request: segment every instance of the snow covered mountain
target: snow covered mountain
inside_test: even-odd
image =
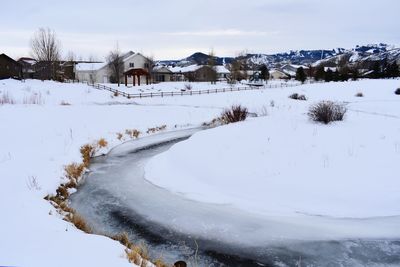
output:
[[[316,65],[320,64],[331,65],[337,65],[341,59],[349,63],[362,63],[386,60],[390,62],[396,61],[400,62],[400,48],[381,43],[379,44],[374,44],[357,46],[351,49],[338,48],[330,50],[306,50],[292,51],[283,53],[271,54],[248,54],[236,57],[213,57],[217,65],[223,65],[231,63],[235,59],[245,60],[250,67],[259,66],[264,64],[270,67],[274,67],[288,63],[302,65]],[[159,61],[160,64],[169,65],[186,66],[195,64],[202,65],[209,63],[210,56],[200,52],[198,52],[186,58],[179,60],[167,60]]]

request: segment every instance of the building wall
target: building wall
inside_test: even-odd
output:
[[[274,72],[270,72],[270,78],[273,79],[284,79],[288,77],[286,75],[282,73],[277,71],[272,71]]]

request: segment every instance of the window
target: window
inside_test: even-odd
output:
[[[134,68],[134,63],[129,63],[129,67],[132,68]]]
[[[144,66],[147,70],[149,67],[149,63],[145,63]]]

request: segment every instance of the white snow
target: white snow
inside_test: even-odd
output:
[[[28,80],[24,83],[12,80],[1,80],[0,85],[0,98],[5,90],[14,97],[16,104],[10,105],[0,105],[0,175],[1,179],[0,194],[1,225],[0,230],[0,265],[21,266],[132,266],[125,257],[124,247],[105,237],[84,234],[60,217],[51,205],[43,199],[48,194],[54,194],[57,187],[62,181],[64,166],[73,162],[81,162],[79,147],[103,137],[109,141],[109,148],[121,143],[116,137],[117,132],[123,132],[127,129],[137,129],[145,133],[147,128],[167,124],[167,130],[198,125],[215,117],[221,111],[211,108],[195,108],[180,106],[171,107],[156,105],[141,106],[122,98],[113,98],[110,92],[97,90],[81,84],[66,84]],[[34,93],[41,93],[44,101],[37,105],[23,103],[24,95],[29,96]],[[72,105],[59,105],[62,100],[66,101]]]
[[[230,205],[255,214],[267,216],[279,215],[292,216],[299,213],[335,217],[364,218],[400,215],[400,181],[398,177],[397,167],[400,160],[400,98],[393,93],[394,88],[400,83],[396,81],[368,81],[311,85],[293,89],[249,93],[254,94],[252,100],[246,97],[241,102],[256,111],[257,103],[275,100],[275,107],[268,107],[269,115],[261,118],[250,119],[246,122],[234,124],[198,133],[189,139],[174,146],[167,152],[152,159],[146,168],[146,177],[153,183],[193,200]],[[319,124],[309,121],[306,114],[309,105],[321,99],[348,102],[348,112],[344,121],[326,125]],[[290,91],[298,91],[307,96],[309,101],[295,101],[287,98]],[[365,98],[354,98],[356,91],[364,92]]]
[[[180,192],[188,198],[215,203],[227,203],[260,215],[281,214],[287,215],[297,211],[336,216],[366,217],[373,216],[398,215],[399,183],[395,178],[400,153],[399,98],[392,93],[400,84],[399,80],[368,81],[307,85],[291,88],[283,88],[209,95],[129,100],[122,97],[113,97],[110,92],[97,90],[82,84],[66,84],[28,80],[24,83],[12,80],[1,80],[0,85],[0,98],[6,93],[14,99],[15,104],[0,105],[0,175],[2,183],[0,190],[1,227],[0,264],[15,266],[131,266],[125,258],[123,246],[105,237],[84,234],[69,223],[64,221],[43,197],[54,192],[62,181],[64,165],[80,161],[79,146],[103,137],[107,139],[111,148],[121,143],[116,137],[116,133],[129,129],[137,129],[145,132],[147,128],[166,124],[168,132],[178,128],[194,127],[219,115],[223,109],[233,104],[243,104],[253,112],[268,110],[268,116],[195,134],[191,139],[175,146],[168,152],[157,157],[159,165],[152,168],[154,160],[147,167],[147,178],[173,192]],[[305,114],[309,105],[321,99],[347,101],[349,110],[346,120],[327,126],[310,123]],[[306,94],[310,101],[296,101],[287,98],[293,92]],[[364,98],[353,97],[359,90],[365,94]],[[171,88],[174,83],[163,83],[160,87]],[[200,85],[211,88],[209,84]]]

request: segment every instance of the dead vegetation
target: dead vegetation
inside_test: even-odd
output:
[[[86,233],[92,234],[92,230],[89,224],[73,209],[69,206],[68,201],[69,195],[70,197],[69,189],[77,189],[85,171],[89,166],[90,160],[100,149],[108,146],[108,142],[103,138],[102,138],[92,144],[88,144],[84,145],[79,149],[82,157],[82,163],[72,163],[64,167],[64,177],[67,181],[58,187],[55,195],[47,195],[44,199],[48,201],[57,209],[58,213],[62,215],[65,221],[72,223],[76,228]],[[130,242],[128,234],[125,232],[114,236],[108,236],[112,239],[117,241],[127,248],[125,250],[129,262],[133,263],[142,267],[147,267],[150,260],[149,252],[147,247],[144,243],[137,245]],[[137,130],[127,130],[126,133],[132,138],[138,138],[141,133]],[[160,258],[155,260],[153,264],[157,267],[165,267],[169,266]],[[156,131],[164,130],[167,127],[163,125],[164,126],[152,128]],[[121,134],[116,137],[119,137]]]
[[[245,107],[240,106],[242,105],[234,105],[229,109],[224,110],[222,114],[221,115],[221,120],[226,124],[233,123],[241,121],[243,121],[247,118],[248,114],[248,109]]]
[[[154,133],[165,130],[168,127],[165,125],[161,125],[163,126],[159,126],[152,128],[147,128],[149,129],[145,132],[148,134]]]
[[[295,93],[292,94],[288,97],[291,99],[305,101],[307,100],[306,96],[301,94]]]

